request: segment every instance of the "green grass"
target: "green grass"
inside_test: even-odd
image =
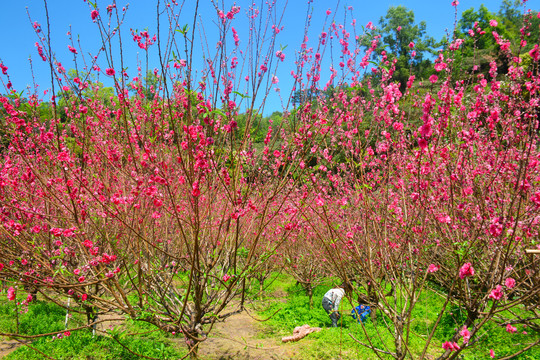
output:
[[[363,325],[350,317],[350,310],[357,305],[344,298],[341,305],[342,315],[339,328],[331,328],[331,320],[321,306],[321,299],[326,291],[339,283],[338,279],[329,279],[314,289],[313,302],[315,308],[309,309],[309,300],[304,291],[290,275],[274,273],[265,283],[265,296],[262,302],[258,300],[259,285],[255,280],[248,288],[248,298],[255,299],[251,304],[257,310],[259,318],[267,318],[273,315],[268,321],[261,323],[260,337],[280,338],[292,334],[293,328],[306,324],[324,329],[320,332],[311,334],[301,342],[299,359],[372,359],[374,353],[351,338],[350,334],[360,341],[368,343],[365,332],[370,335],[374,346],[393,351],[393,336],[384,325],[385,318],[379,312],[376,325],[369,319]],[[156,330],[151,324],[128,320],[125,324],[106,335],[98,335],[93,338],[89,330],[74,331],[71,336],[53,340],[51,336],[39,338],[30,344],[38,350],[56,359],[140,359],[135,353],[162,359],[178,359],[185,353],[185,346],[174,343],[169,335]],[[508,334],[504,327],[492,322],[483,327],[479,333],[479,340],[474,347],[462,353],[462,359],[489,359],[489,349],[494,349],[497,357],[508,356],[526,344],[535,341],[540,335],[533,330],[519,326],[516,334]],[[428,334],[433,327],[443,302],[440,288],[438,292],[427,290],[422,294],[414,310],[409,343],[414,357],[418,356],[423,348]],[[29,305],[27,313],[20,314],[19,332],[26,335],[41,334],[64,330],[65,309],[49,302],[37,301]],[[435,358],[442,353],[441,344],[453,335],[464,314],[457,306],[450,305],[443,315],[427,354]],[[14,302],[2,302],[0,306],[0,332],[15,333]],[[43,359],[43,354],[23,346],[7,356],[6,360],[21,359]],[[515,358],[521,360],[540,359],[540,347],[536,347]],[[85,315],[73,313],[69,325],[73,327],[85,324]],[[111,336],[120,340],[129,350],[118,344]],[[296,344],[283,344],[285,348]]]
[[[181,354],[171,346],[170,342],[157,339],[147,338],[143,336],[135,337],[126,337],[121,339],[122,344],[130,350],[128,350],[121,346],[111,338],[103,336],[97,336],[93,338],[91,332],[87,331],[79,331],[70,336],[59,339],[53,340],[49,338],[42,338],[32,343],[32,346],[46,354],[56,359],[93,359],[97,360],[114,359],[123,359],[130,360],[141,359],[141,357],[131,353],[133,352],[147,356],[163,359],[175,359],[181,357]],[[7,360],[22,359],[34,360],[43,359],[41,354],[27,347],[21,347],[4,358]]]
[[[72,332],[71,335],[60,339],[50,336],[37,338],[30,345],[51,357],[57,359],[93,359],[97,360],[114,359],[142,359],[133,353],[163,359],[176,359],[181,357],[186,353],[183,349],[179,351],[169,337],[160,331],[156,331],[152,325],[145,323],[128,321],[120,330],[114,330],[110,336],[102,335],[92,336],[92,332],[88,329]],[[65,310],[53,303],[38,301],[29,305],[27,313],[20,314],[19,334],[28,335],[50,333],[64,330]],[[16,333],[16,326],[13,302],[5,302],[0,304],[0,332]],[[42,354],[26,346],[22,346],[4,358],[8,360],[22,359],[20,360],[40,360],[44,358]],[[73,327],[84,324],[86,317],[75,313],[68,324]],[[126,348],[122,346],[111,337],[113,334]]]
[[[267,317],[279,310],[271,319],[264,323],[266,327],[263,332],[265,337],[279,337],[291,335],[294,328],[305,324],[324,328],[321,332],[310,334],[303,342],[301,359],[329,359],[333,358],[350,359],[370,359],[376,357],[371,351],[352,339],[350,334],[363,343],[368,343],[363,327],[350,316],[350,311],[354,306],[345,298],[341,305],[342,314],[340,328],[331,328],[331,320],[321,306],[321,301],[325,292],[340,281],[331,279],[314,290],[314,308],[309,310],[309,302],[301,287],[295,284],[294,280],[286,275],[279,275],[267,291],[266,307],[258,307],[260,317]],[[515,334],[508,334],[503,326],[499,326],[492,322],[483,327],[479,333],[479,340],[475,346],[462,352],[463,359],[489,359],[489,349],[494,349],[497,357],[507,356],[522,348],[524,344],[536,341],[540,335],[536,332],[519,327]],[[425,290],[413,312],[409,345],[414,356],[419,356],[425,345],[426,339],[436,320],[445,299],[433,291]],[[427,354],[437,357],[442,354],[442,343],[452,337],[461,317],[461,309],[451,305],[443,315]],[[374,346],[383,349],[388,345],[388,350],[393,351],[393,337],[384,324],[384,316],[378,313],[376,326],[369,318],[364,324],[365,330],[370,336]],[[525,360],[540,359],[540,348],[536,347],[515,358]],[[272,292],[286,292],[286,303],[277,299],[272,301]],[[522,334],[525,329],[529,334]]]

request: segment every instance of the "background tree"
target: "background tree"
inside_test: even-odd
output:
[[[362,39],[362,43],[364,47],[368,48],[374,38],[379,37],[380,44],[377,48],[376,52],[380,55],[385,53],[389,62],[396,61],[396,68],[392,79],[399,82],[401,90],[405,87],[410,75],[415,75],[417,79],[421,79],[425,78],[431,74],[431,63],[430,56],[435,54],[435,48],[437,44],[434,39],[426,35],[426,21],[415,22],[415,16],[413,11],[401,5],[395,7],[391,6],[384,17],[379,20],[379,25],[371,33],[370,37]]]
[[[506,74],[513,61],[506,48],[515,56],[522,56],[532,49],[533,42],[529,41],[522,42],[523,38],[538,39],[540,20],[537,16],[537,11],[529,11],[525,13],[521,1],[504,0],[498,12],[492,12],[483,4],[477,10],[471,8],[464,11],[461,16],[454,36],[462,42],[458,51],[452,53],[455,58],[453,75],[455,79],[460,79],[474,68],[475,72],[489,76],[490,64],[494,61],[497,65],[498,74]]]

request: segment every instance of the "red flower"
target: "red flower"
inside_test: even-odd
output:
[[[91,12],[91,16],[92,20],[94,20],[99,16],[99,12],[96,10],[92,10]]]
[[[106,69],[106,74],[110,76],[116,75],[115,74],[115,70],[111,68],[107,68],[109,69]]]

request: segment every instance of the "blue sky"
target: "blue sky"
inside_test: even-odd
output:
[[[0,58],[8,70],[14,88],[20,92],[33,84],[28,57],[32,57],[34,77],[41,94],[50,87],[50,75],[47,65],[40,59],[35,46],[37,39],[26,12],[27,7],[33,21],[38,21],[45,28],[46,20],[43,3],[39,0],[3,1],[0,17],[0,31],[4,35]],[[353,0],[339,2],[314,0],[312,4],[313,8],[312,27],[314,33],[320,33],[327,9],[338,10],[336,21],[342,22],[344,9],[352,5],[358,25],[364,25],[371,21],[376,24],[390,6],[403,5],[414,11],[417,22],[426,20],[428,34],[438,40],[444,36],[446,30],[452,30],[454,21],[454,10],[450,0],[401,0],[377,0],[373,1]],[[73,67],[73,58],[67,47],[70,42],[66,32],[71,31],[76,41],[77,37],[83,45],[84,51],[95,54],[100,45],[97,27],[91,20],[89,5],[81,0],[48,0],[53,51],[58,59],[68,69]],[[287,59],[280,67],[278,74],[282,95],[286,98],[292,85],[290,73],[293,68],[294,49],[298,49],[303,37],[304,23],[308,0],[289,0],[283,18],[284,30],[279,34],[277,42],[282,45],[287,45]],[[147,28],[152,35],[156,32],[156,7],[154,1],[144,0],[131,0],[123,29],[125,56],[130,77],[136,76],[136,58],[145,56],[129,37],[129,28],[135,28],[141,30]],[[210,41],[216,36],[216,11],[209,0],[201,0],[200,14]],[[472,7],[477,8],[484,3],[493,13],[499,9],[502,0],[461,0],[458,8],[459,12]],[[241,38],[247,33],[247,24],[244,13],[251,1],[237,0],[236,4],[242,8],[234,24]],[[187,0],[179,21],[182,24],[192,23],[193,1]],[[281,110],[281,106],[275,92],[271,91],[264,113],[268,114],[275,110]],[[97,0],[103,15],[109,2]],[[150,69],[159,65],[153,54],[150,58]],[[276,0],[277,7],[283,7],[286,1]],[[227,0],[224,8],[228,10],[233,3]],[[119,0],[118,7],[128,2]],[[327,79],[322,79],[323,85]]]

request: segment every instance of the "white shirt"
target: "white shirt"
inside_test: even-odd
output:
[[[323,298],[326,298],[331,301],[333,309],[335,311],[339,310],[339,305],[345,293],[344,289],[340,288],[333,288],[326,292],[326,293]]]

